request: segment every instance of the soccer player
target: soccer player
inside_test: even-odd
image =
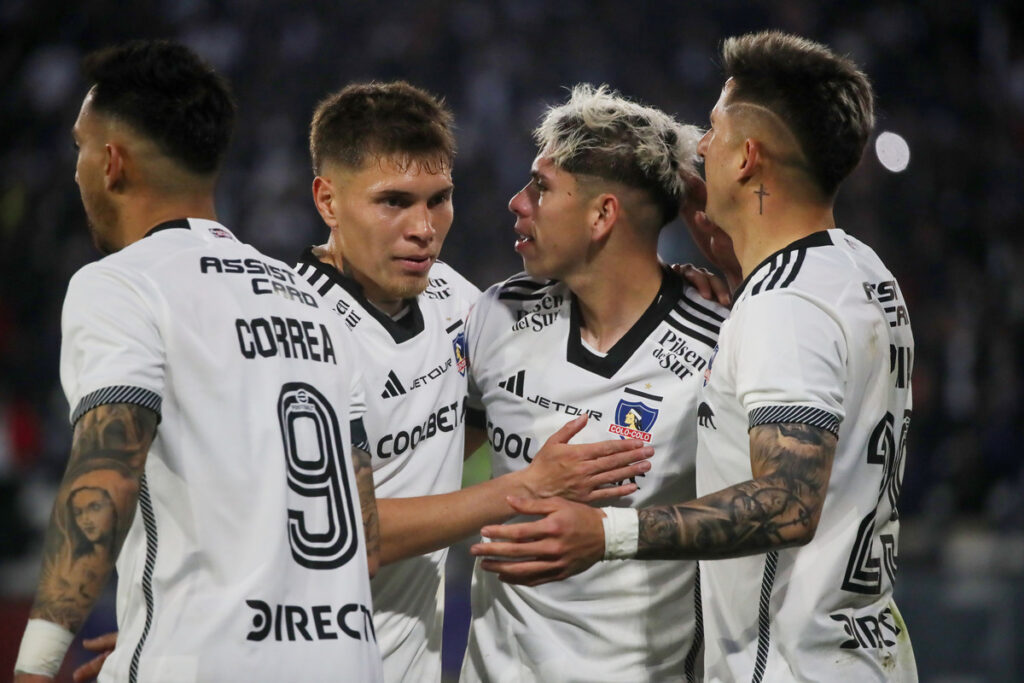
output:
[[[560,430],[540,455],[541,439],[531,449],[532,466],[461,491],[467,382],[464,319],[480,292],[438,257],[453,220],[451,169],[455,147],[449,110],[431,94],[403,82],[350,85],[323,100],[315,111],[310,132],[314,202],[331,232],[326,248],[306,251],[297,268],[355,334],[367,387],[367,426],[381,521],[381,572],[372,581],[376,629],[387,681],[440,681],[444,570],[448,545],[476,533],[483,524],[502,521],[513,515],[504,497],[567,495],[587,501],[632,492],[634,484],[606,485],[645,472],[650,449],[639,441],[570,445],[565,442],[583,426],[581,420]],[[474,451],[487,434],[469,428],[467,453]]]
[[[529,182],[508,204],[515,217],[516,246],[526,271],[488,289],[467,320],[472,397],[486,408],[494,474],[516,473],[535,455],[538,442],[568,415],[589,414],[582,439],[636,438],[655,447],[650,471],[634,479],[637,489],[611,506],[657,505],[693,496],[699,388],[727,310],[707,300],[659,261],[656,244],[662,227],[678,214],[686,191],[685,178],[693,177],[700,130],[679,123],[661,111],[634,103],[603,87],[576,86],[567,102],[550,110],[534,133],[539,146]],[[695,588],[696,563],[606,563],[565,582],[534,588],[509,585],[477,568],[472,591],[473,620],[462,675],[465,681],[641,681],[699,677],[700,645]]]
[[[121,644],[104,663],[101,681],[228,681],[334,680],[342,670],[352,680],[381,680],[380,658],[373,632],[368,568],[376,565],[376,521],[371,472],[349,433],[359,434],[360,393],[357,361],[347,338],[313,290],[287,267],[242,244],[216,219],[212,192],[233,126],[235,107],[225,82],[186,47],[166,42],[136,42],[92,54],[84,64],[90,87],[72,132],[78,152],[76,176],[94,242],[108,256],[81,269],[70,282],[63,311],[61,375],[75,427],[71,454],[46,535],[41,578],[16,665],[16,682],[51,680],[116,563],[119,578],[117,602]]]
[[[873,125],[873,94],[866,76],[849,60],[814,42],[776,31],[726,39],[722,53],[727,78],[699,149],[705,160],[708,217],[730,237],[745,277],[703,380],[697,466],[699,500],[626,512],[609,528],[596,509],[558,501],[518,505],[521,512],[549,515],[541,521],[512,528],[486,527],[484,535],[517,541],[473,548],[479,554],[539,558],[531,563],[484,562],[510,581],[535,583],[576,573],[604,556],[714,560],[701,562],[707,678],[712,681],[784,681],[797,680],[916,681],[916,669],[907,630],[892,599],[899,530],[897,510],[911,410],[910,380],[914,347],[906,305],[896,280],[868,246],[835,226],[833,206],[838,188],[859,161]]]
[[[305,251],[296,268],[335,313],[335,327],[351,331],[367,391],[364,421],[378,497],[381,569],[372,582],[375,627],[387,681],[440,681],[444,594],[444,567],[448,545],[476,533],[483,524],[507,520],[513,513],[505,497],[565,495],[582,501],[625,494],[636,488],[627,478],[644,473],[651,450],[642,441],[611,439],[599,444],[567,444],[585,421],[576,418],[557,432],[538,453],[539,441],[531,445],[531,467],[459,491],[464,451],[471,453],[487,436],[482,429],[467,428],[464,318],[480,292],[438,257],[453,220],[451,168],[455,150],[450,112],[436,97],[405,82],[352,84],[324,99],[316,108],[310,129],[314,203],[331,231],[327,245]],[[82,681],[103,662],[100,657],[76,672]],[[97,643],[97,649],[114,645],[110,635]]]

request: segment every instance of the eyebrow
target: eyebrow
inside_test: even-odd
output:
[[[387,188],[375,192],[374,196],[379,197],[400,198],[410,200],[415,200],[419,196],[415,193],[404,190]],[[454,184],[452,183],[428,195],[431,197],[452,192],[454,188]]]

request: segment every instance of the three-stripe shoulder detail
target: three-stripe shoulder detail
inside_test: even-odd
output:
[[[501,300],[526,301],[538,300],[544,297],[556,282],[552,280],[538,280],[524,275],[511,278],[499,286],[497,298]]]
[[[712,348],[716,345],[721,325],[726,317],[716,310],[693,290],[687,288],[670,312],[666,319],[669,325]]]
[[[785,289],[793,283],[800,272],[805,261],[807,249],[801,248],[776,254],[757,277],[750,287],[750,296],[754,296],[762,292],[778,289]]]
[[[316,289],[320,296],[324,296],[330,291],[334,284],[323,272],[307,263],[300,263],[295,269],[297,273]]]

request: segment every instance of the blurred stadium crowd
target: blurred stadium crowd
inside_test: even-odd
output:
[[[714,56],[722,37],[770,26],[828,43],[861,63],[877,87],[878,131],[895,131],[911,145],[910,167],[902,174],[885,171],[870,148],[837,206],[837,225],[873,245],[898,278],[910,307],[917,347],[913,377],[915,406],[901,507],[903,518],[902,561],[941,569],[959,529],[969,538],[995,538],[994,571],[1024,576],[1024,473],[1020,456],[1024,425],[1024,234],[1024,81],[1024,3],[979,0],[959,3],[766,1],[635,2],[510,0],[333,1],[238,0],[84,1],[6,0],[0,6],[0,76],[0,512],[0,601],[22,599],[33,590],[39,540],[70,443],[68,412],[57,374],[62,298],[72,272],[95,257],[74,182],[74,154],[69,131],[84,92],[78,61],[90,49],[136,37],[172,37],[193,46],[231,80],[239,101],[239,123],[219,192],[219,217],[243,239],[278,258],[293,262],[303,246],[325,239],[326,230],[313,210],[305,135],[313,105],[324,95],[350,81],[403,78],[444,96],[455,112],[459,146],[454,176],[456,219],[442,256],[482,288],[518,270],[506,201],[525,182],[534,147],[529,134],[545,104],[564,99],[565,87],[577,82],[608,83],[624,93],[704,126],[721,84]],[[664,237],[666,260],[697,260],[680,225],[672,224]],[[913,635],[917,625],[903,607]],[[1024,626],[1013,623],[1018,642]]]

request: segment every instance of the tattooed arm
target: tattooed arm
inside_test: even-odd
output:
[[[833,434],[820,428],[802,424],[767,424],[750,429],[752,479],[685,504],[649,508],[639,511],[639,540],[637,557],[649,559],[688,558],[713,559],[743,556],[775,549],[806,544],[815,534],[825,497],[837,440]]]
[[[83,415],[75,426],[70,460],[58,492],[44,542],[44,552],[40,580],[30,616],[58,624],[76,633],[93,606],[108,578],[134,517],[140,484],[148,451],[156,432],[157,415],[149,409],[130,404],[109,404],[99,406]]]
[[[371,578],[375,575],[379,567],[380,553],[380,539],[377,507],[370,454],[358,447],[353,447],[353,465],[359,496],[365,532],[368,567],[369,574]]]
[[[837,440],[831,432],[803,424],[769,424],[750,429],[752,479],[686,503],[642,509],[639,513],[638,559],[719,559],[749,555],[807,543],[813,538],[823,506]],[[480,533],[496,542],[475,544],[470,550],[473,555],[502,559],[485,559],[480,567],[498,573],[503,581],[533,585],[563,579],[587,569],[604,556],[603,511],[556,498],[542,501],[510,500],[510,505],[520,514],[545,515],[541,520],[512,525],[484,527]]]

